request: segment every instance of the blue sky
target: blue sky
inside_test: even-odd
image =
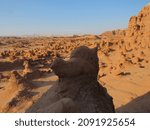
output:
[[[35,34],[42,35],[56,35],[89,34],[99,34],[105,31],[110,30],[122,28],[126,28],[127,27],[130,16],[135,15],[140,11],[143,6],[150,2],[150,0],[0,0],[0,36],[21,35],[31,35]]]

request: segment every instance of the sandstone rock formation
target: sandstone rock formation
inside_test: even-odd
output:
[[[99,68],[98,61],[97,51],[97,47],[93,49],[89,49],[89,48],[85,46],[82,46],[76,49],[71,53],[70,59],[71,60],[65,61],[61,58],[56,58],[54,62],[52,63],[51,67],[55,73],[59,78],[74,77],[75,77],[87,74],[88,75],[92,77],[96,78],[98,73]]]
[[[137,16],[132,16],[130,19],[126,35],[126,38],[125,39],[127,40],[128,44],[133,44],[136,46],[134,47],[140,46],[145,48],[146,46],[149,47],[150,47],[150,23],[149,25],[150,21],[150,6],[149,4],[143,8],[139,13]]]
[[[23,74],[26,75],[28,73],[32,73],[33,71],[29,63],[29,61],[24,61],[23,65],[24,67]]]
[[[107,92],[106,88],[99,84],[97,80],[98,68],[99,70],[98,65],[97,48],[91,49],[88,48],[88,47],[82,46],[73,51],[71,54],[70,59],[67,61],[62,60],[64,59],[57,58],[53,63],[51,66],[56,75],[58,75],[59,79],[53,87],[36,103],[26,112],[85,112],[89,113],[94,112],[115,112],[113,103],[112,98]]]

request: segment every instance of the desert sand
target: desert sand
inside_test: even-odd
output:
[[[0,112],[108,112],[106,109],[110,107],[109,112],[114,112],[113,109],[113,104],[116,112],[150,112],[150,37],[150,5],[146,5],[137,15],[130,18],[127,29],[109,31],[98,35],[85,35],[79,36],[77,35],[65,37],[0,37]],[[55,92],[55,84],[60,82],[64,84],[69,84],[72,89],[69,89],[73,92],[68,93],[64,90],[60,90],[63,97],[56,101],[56,93],[51,94],[50,90]],[[82,89],[81,93],[77,95],[71,93],[78,91],[80,85],[78,81],[90,81],[92,82],[84,84],[84,86],[90,86],[91,91],[97,95],[93,98],[86,89]],[[81,52],[87,47],[92,49],[96,47],[98,46],[95,57],[93,52]],[[92,84],[99,84],[103,89],[96,89],[94,90],[91,88]],[[76,81],[76,87],[70,84]],[[79,52],[75,49],[78,48],[83,47]],[[52,102],[48,97],[55,98]],[[92,74],[93,77],[84,77]],[[76,105],[77,103],[80,107],[80,111]],[[101,105],[105,110],[99,109]],[[72,76],[73,80],[67,79]],[[69,95],[73,98],[64,97]],[[69,70],[70,65],[74,67]],[[82,96],[82,93],[87,96]],[[57,86],[64,86],[60,84]],[[112,103],[111,99],[113,99],[113,103]]]

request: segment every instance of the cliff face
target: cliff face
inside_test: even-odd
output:
[[[100,61],[100,81],[104,82],[106,87],[107,87],[110,94],[111,94],[114,99],[114,103],[116,108],[120,108],[116,111],[123,112],[137,112],[148,112],[149,110],[147,109],[149,105],[148,103],[144,105],[144,102],[148,102],[149,100],[146,96],[141,96],[143,95],[148,91],[149,93],[149,83],[150,79],[149,77],[150,63],[149,65],[150,59],[150,5],[146,5],[137,15],[138,16],[132,16],[129,21],[127,29],[121,30],[116,30],[108,32],[102,34],[102,38],[101,49],[99,53]],[[140,96],[142,97],[137,99],[142,99],[142,105],[138,105],[141,104],[136,100],[132,103],[132,99],[135,99]],[[128,103],[131,105],[124,105],[124,107],[120,107],[124,104],[126,104]],[[123,92],[126,91],[126,94]],[[145,98],[144,100],[141,98]]]
[[[144,48],[146,47],[150,47],[150,5],[145,6],[142,10],[141,10],[137,16],[135,16],[131,17],[129,23],[128,28],[126,32],[126,35],[125,40],[126,40],[128,44],[134,44],[135,42],[136,46],[139,46]]]
[[[144,61],[145,62],[148,63],[149,52],[150,44],[150,5],[146,5],[137,15],[138,16],[132,16],[129,21],[127,29],[121,30],[117,30],[106,32],[102,34],[101,47],[101,52],[99,53],[99,57],[102,59],[103,63],[106,63],[108,67],[106,68],[111,68],[105,72],[101,72],[103,73],[100,75],[105,75],[105,74],[110,72],[113,70],[112,74],[113,73],[117,73],[116,74],[121,72],[123,68],[128,68],[127,66],[128,64],[132,65],[136,65],[140,67],[144,67],[145,65]],[[108,59],[106,62],[106,57],[108,57],[109,55],[109,62]],[[110,62],[111,59],[112,62]],[[101,68],[100,71],[102,70]]]
[[[106,32],[101,35],[106,39],[106,42],[110,42],[110,41],[114,42],[114,41],[119,43],[122,39],[125,42],[127,47],[130,46],[134,47],[132,48],[133,50],[135,46],[136,47],[144,47],[142,48],[149,47],[150,47],[150,4],[148,4],[139,12],[137,16],[132,16],[129,21],[128,26],[128,28],[124,30],[115,30]]]

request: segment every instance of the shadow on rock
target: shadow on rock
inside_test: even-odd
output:
[[[70,59],[66,61],[61,58],[56,58],[51,65],[51,68],[54,72],[59,78],[55,84],[32,106],[25,112],[46,112],[65,113],[69,112],[73,113],[75,112],[90,113],[115,112],[112,98],[107,92],[106,88],[105,88],[97,81],[97,77],[99,69],[97,52],[98,48],[98,47],[93,48],[91,49],[85,46],[82,46],[78,48],[71,52]]]

